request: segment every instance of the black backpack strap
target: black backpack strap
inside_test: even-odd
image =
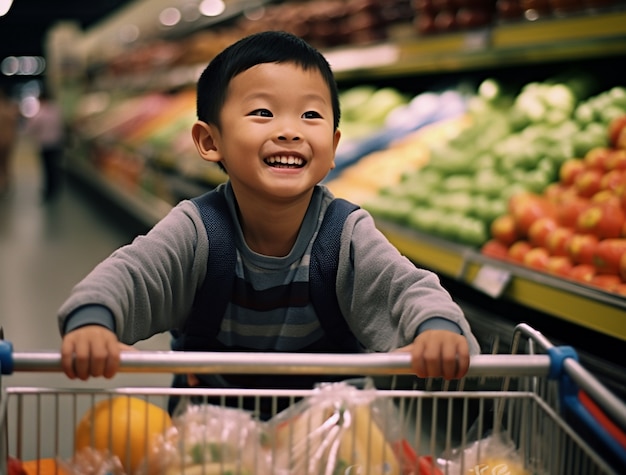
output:
[[[193,309],[183,333],[173,332],[172,349],[205,350],[217,337],[231,294],[235,275],[236,253],[232,240],[235,230],[223,195],[216,192],[208,192],[192,200],[197,206],[205,225],[210,246],[206,278],[196,297]],[[336,348],[341,348],[345,351],[359,351],[359,345],[341,313],[336,295],[336,280],[339,261],[340,239],[346,217],[360,207],[343,199],[335,199],[329,204],[312,249],[309,273],[310,297],[323,329],[326,335]]]
[[[206,350],[207,344],[215,339],[218,333],[231,295],[235,275],[236,255],[236,250],[232,240],[235,233],[234,227],[224,195],[214,191],[210,191],[192,200],[197,207],[204,223],[209,243],[209,256],[207,264],[207,272],[205,280],[196,296],[192,312],[188,319],[184,332],[184,336],[174,333],[173,349]]]
[[[340,310],[336,292],[336,282],[341,242],[341,235],[345,221],[349,214],[360,207],[343,199],[335,199],[329,204],[319,231],[312,248],[309,273],[309,282],[312,302],[326,336],[332,341],[337,348],[341,348],[345,351],[359,351],[359,345]]]

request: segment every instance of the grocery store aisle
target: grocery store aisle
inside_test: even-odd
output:
[[[68,180],[57,199],[48,203],[42,202],[40,195],[40,173],[39,164],[31,144],[22,138],[14,152],[14,185],[8,195],[0,197],[0,324],[4,329],[5,338],[13,343],[15,351],[58,350],[61,342],[55,318],[56,311],[74,284],[117,247],[130,241],[134,236],[133,232],[117,215],[109,214],[74,183]],[[3,379],[3,385],[51,385],[86,384],[81,382],[71,382],[59,375],[17,374]],[[137,345],[145,349],[167,349],[168,338],[164,334]],[[130,379],[121,376],[113,381],[98,380],[88,383],[99,385],[121,385]],[[146,384],[168,381],[169,377],[152,377]]]

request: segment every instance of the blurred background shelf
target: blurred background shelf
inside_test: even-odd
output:
[[[482,255],[474,249],[453,244],[441,239],[377,220],[378,226],[393,244],[405,255],[417,264],[484,292],[491,290],[478,284],[477,277],[481,269],[488,268],[500,273],[499,277],[503,279],[502,287],[493,289],[493,298],[511,301],[537,311],[544,312],[580,326],[626,342],[626,299],[570,281]]]

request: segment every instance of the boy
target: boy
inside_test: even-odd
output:
[[[334,154],[340,138],[338,92],[330,67],[322,55],[299,38],[283,32],[265,32],[242,39],[219,54],[202,73],[197,86],[197,120],[191,134],[202,159],[221,165],[230,179],[212,192],[224,196],[234,231],[230,241],[237,250],[234,285],[216,337],[209,340],[205,349],[298,352],[343,352],[351,350],[325,332],[309,292],[309,262],[321,221],[333,197],[320,183],[334,166]],[[187,321],[204,282],[212,250],[198,206],[185,199],[146,235],[115,251],[75,287],[59,313],[63,369],[70,378],[113,377],[118,369],[122,342],[130,344],[160,332],[173,331],[179,335],[180,349],[203,349],[191,343],[196,335]],[[343,318],[362,350],[383,352],[401,348],[412,353],[412,369],[419,377],[461,378],[468,370],[470,353],[479,353],[479,347],[460,308],[452,300],[433,273],[418,268],[398,253],[375,227],[372,217],[360,208],[346,217],[339,241],[339,261],[334,292]],[[198,384],[198,378],[190,377],[191,384]],[[203,319],[195,326],[202,331]]]

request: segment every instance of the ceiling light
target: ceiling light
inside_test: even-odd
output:
[[[170,27],[175,25],[179,23],[182,17],[180,12],[177,8],[171,7],[163,9],[159,16],[160,23],[164,26]]]
[[[200,13],[206,16],[217,16],[224,12],[225,8],[225,3],[221,0],[204,0],[199,4],[199,9]]]
[[[12,0],[0,0],[0,16],[3,16],[7,14],[11,7],[13,2]]]

